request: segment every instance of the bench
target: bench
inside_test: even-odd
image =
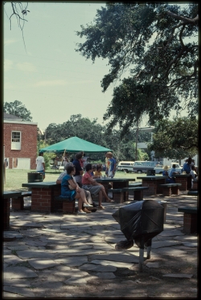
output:
[[[136,186],[130,187],[131,186],[123,188],[123,191],[126,192],[131,192],[132,195],[133,193],[133,199],[137,201],[142,200],[143,200],[143,192],[144,190],[150,188],[147,186]]]
[[[184,212],[183,225],[183,232],[188,233],[196,233],[197,231],[197,207],[179,207],[178,210],[178,212]]]
[[[179,183],[164,183],[166,184],[161,184],[158,186],[162,187],[162,192],[164,196],[171,196],[173,194],[179,195],[179,187],[183,184]]]
[[[23,191],[25,192],[21,192],[21,194],[17,197],[13,197],[12,200],[12,209],[15,210],[24,210],[24,197],[29,197],[33,194],[32,193],[31,191]]]
[[[148,186],[132,186],[134,187],[128,186],[130,187],[126,187],[117,189],[113,189],[109,190],[113,193],[113,198],[116,202],[123,203],[126,198],[127,200],[126,193],[129,192],[133,192],[134,200],[138,201],[139,200],[143,200],[143,190],[148,189]]]
[[[4,209],[3,216],[3,230],[9,230],[10,224],[10,199],[13,198],[11,199],[17,198],[21,196],[21,191],[4,191],[3,194],[3,205]]]
[[[198,179],[197,178],[192,180],[193,185],[193,189],[197,190],[198,188],[199,183],[198,185]]]
[[[187,194],[187,195],[191,195],[196,196],[198,195],[198,190],[189,190]]]
[[[142,182],[136,182],[128,185],[130,186],[128,187],[133,187],[142,186]]]
[[[110,193],[111,191],[113,195],[113,199],[117,202],[122,203],[124,202],[124,193],[123,188],[118,188],[120,189],[110,189]]]
[[[62,201],[62,212],[65,213],[75,213],[75,200],[73,201],[68,198],[61,197],[59,196],[55,196],[54,199],[56,201]]]

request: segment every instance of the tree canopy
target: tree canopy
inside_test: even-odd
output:
[[[50,145],[66,139],[70,137],[76,136],[86,140],[93,143],[112,149],[115,156],[118,160],[134,160],[136,155],[135,156],[136,138],[136,133],[134,129],[123,138],[120,138],[120,132],[117,130],[113,130],[112,132],[108,132],[105,126],[98,124],[96,119],[92,120],[92,121],[87,118],[84,118],[79,114],[76,115],[72,115],[69,120],[62,124],[58,124],[52,123],[47,127],[45,134],[45,141]],[[138,137],[138,141],[141,142],[141,141],[146,142],[150,141],[150,133],[141,132]],[[149,156],[146,151],[138,149],[137,154],[138,159],[149,159]],[[94,157],[99,157],[100,155],[93,154]],[[104,153],[103,155],[102,159],[104,159]]]
[[[15,102],[5,102],[4,105],[3,110],[4,112],[9,114],[14,115],[21,118],[24,121],[32,121],[32,118],[31,113],[25,106],[21,101],[17,100],[13,101]]]
[[[154,150],[156,157],[166,157],[180,159],[190,156],[192,157],[198,153],[198,121],[194,118],[190,118],[185,117],[181,118],[175,118],[173,121],[163,120],[158,123],[154,131],[153,138],[153,142],[148,146],[149,151]]]
[[[109,128],[113,128],[118,122],[125,131],[136,122],[145,114],[149,116],[149,124],[153,126],[156,121],[160,121],[164,117],[169,117],[172,110],[179,112],[186,108],[190,116],[196,115],[198,111],[198,54],[199,49],[198,42],[198,4],[194,3],[183,4],[179,5],[155,3],[110,3],[98,10],[93,24],[81,25],[81,31],[76,32],[79,37],[85,37],[85,42],[78,44],[76,51],[80,52],[83,56],[94,61],[98,58],[107,59],[110,67],[109,73],[103,77],[101,85],[105,92],[111,83],[119,81],[121,85],[114,89],[113,98],[104,116],[104,119],[110,119],[109,124]],[[121,82],[122,75],[129,72],[129,76]]]

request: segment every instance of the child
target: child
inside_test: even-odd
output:
[[[102,172],[101,174],[102,166],[101,164],[98,164],[94,173],[94,178],[98,178],[102,177]]]

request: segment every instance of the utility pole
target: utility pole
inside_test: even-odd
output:
[[[138,121],[137,119],[137,123],[136,136],[136,147],[135,160],[137,160],[137,150],[138,136],[138,132],[139,130],[138,125]]]

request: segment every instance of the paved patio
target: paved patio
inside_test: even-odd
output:
[[[115,250],[115,244],[119,241],[126,239],[121,231],[119,225],[111,215],[124,204],[104,203],[105,209],[92,213],[80,215],[74,215],[57,213],[51,214],[31,212],[29,208],[30,202],[28,197],[26,201],[26,210],[17,212],[11,211],[10,222],[10,230],[4,232],[3,256],[3,298],[22,297],[63,297],[67,298],[74,297],[152,297],[156,296],[165,297],[184,297],[197,298],[197,264],[198,234],[186,234],[182,233],[183,223],[183,213],[178,213],[178,206],[186,205],[191,206],[197,205],[197,196],[189,196],[182,194],[178,196],[147,198],[145,200],[151,199],[167,201],[167,213],[163,231],[152,240],[151,258],[144,261],[143,273],[139,273],[139,249],[135,244],[132,248],[122,251]],[[158,286],[164,287],[161,291]],[[175,266],[180,266],[180,270]]]

